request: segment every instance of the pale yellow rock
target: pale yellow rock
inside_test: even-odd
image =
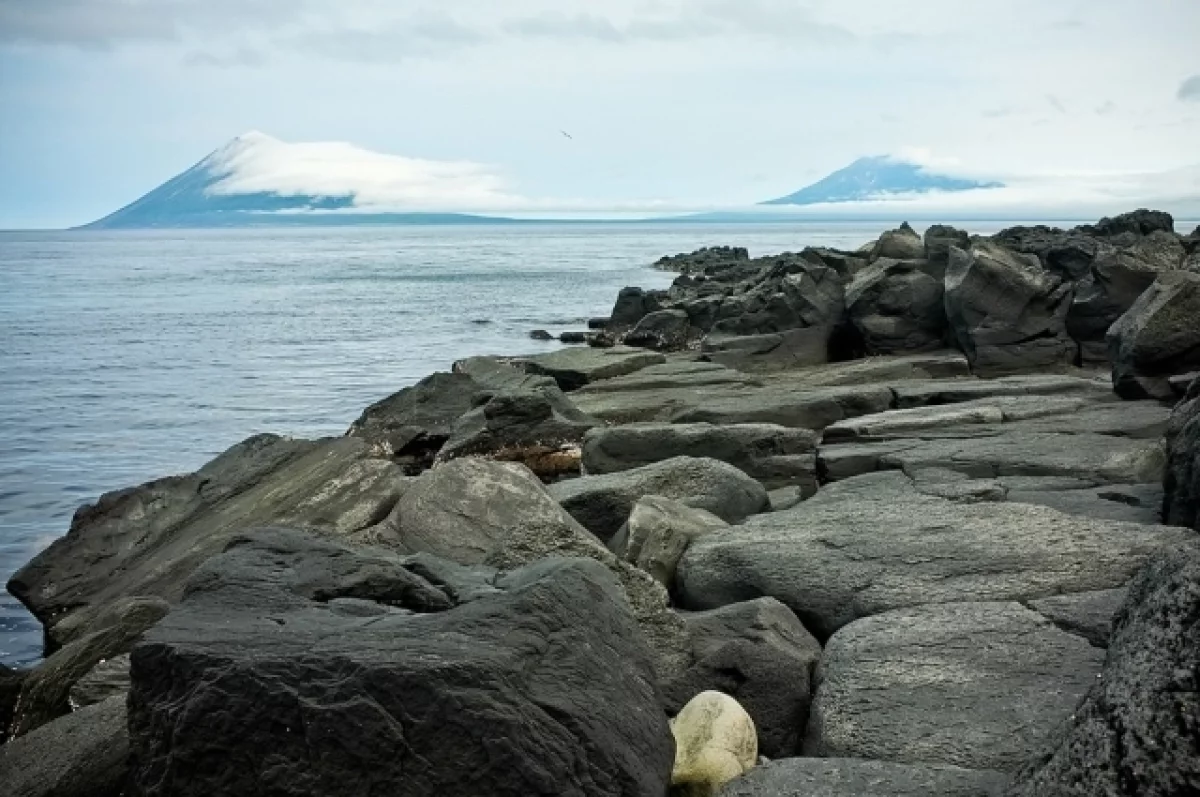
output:
[[[756,764],[758,756],[756,730],[752,719],[734,698],[716,691],[705,691],[693,697],[670,723],[676,744],[676,755],[672,778],[671,797],[716,797],[725,784],[749,770]]]

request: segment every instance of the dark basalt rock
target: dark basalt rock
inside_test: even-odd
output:
[[[543,329],[537,329],[530,331],[529,336],[532,340],[549,341],[554,339],[554,335]]]
[[[660,270],[677,272],[686,275],[692,275],[720,269],[727,266],[740,264],[749,260],[748,249],[741,247],[715,246],[702,248],[690,253],[683,253],[672,256],[664,256],[654,263],[653,267]]]
[[[952,246],[965,250],[970,249],[970,235],[965,231],[946,225],[933,225],[926,230],[923,238],[924,242],[924,257],[929,263],[932,268],[931,274],[940,278],[944,278],[945,270],[949,262],[949,251]]]
[[[349,429],[347,435],[365,439],[386,455],[401,457],[411,455],[432,457],[450,435],[455,421],[478,404],[481,385],[468,374],[437,372],[368,407]]]
[[[811,703],[812,679],[822,648],[786,606],[771,598],[762,598],[710,611],[684,614],[696,662],[684,673],[663,686],[669,713],[675,714],[694,696],[705,690],[714,690],[733,696],[753,719],[758,738],[760,753],[773,759],[798,755]]]
[[[639,287],[624,287],[619,293],[608,323],[608,328],[631,328],[646,315],[661,308],[661,292],[646,291]]]
[[[587,344],[588,333],[581,331],[567,331],[560,334],[558,338],[561,343],[568,344]]]
[[[978,240],[969,251],[952,248],[945,283],[945,307],[950,328],[977,374],[1009,373],[1072,364],[1078,349],[1066,332],[1065,321],[1073,294],[1072,285],[1042,267],[1035,257],[1012,252],[992,242]]]
[[[13,714],[24,680],[29,671],[24,670],[14,670],[0,663],[0,745],[4,744],[9,738],[9,728],[13,718]]]
[[[991,237],[992,241],[1014,252],[1035,255],[1044,268],[1064,279],[1077,280],[1087,276],[1096,257],[1112,247],[1081,230],[1067,231],[1042,225],[1029,227],[1015,227],[1006,229]]]
[[[0,784],[6,797],[120,797],[126,793],[127,781],[126,773],[129,739],[126,723],[126,702],[123,694],[60,718],[0,747]]]
[[[8,590],[20,599],[46,627],[51,650],[103,627],[95,624],[96,617],[128,595],[177,600],[188,575],[205,559],[221,551],[227,541],[246,527],[267,523],[292,523],[333,535],[344,535],[376,523],[391,509],[408,481],[393,462],[372,458],[369,443],[354,436],[320,441],[294,440],[262,434],[236,445],[194,473],[154,481],[141,486],[108,494],[76,511],[70,530],[16,573],[8,583]]]
[[[999,797],[1009,779],[1001,772],[970,770],[952,766],[924,764],[915,765],[856,759],[822,758],[791,758],[784,760],[772,761],[756,768],[728,784],[721,793],[722,797]]]
[[[1169,213],[1145,209],[1138,210],[1112,217],[1102,218],[1096,225],[1082,225],[1075,230],[1096,236],[1113,237],[1131,233],[1135,235],[1149,235],[1156,231],[1174,233],[1174,219]]]
[[[1116,393],[1126,399],[1154,398],[1171,401],[1175,396],[1168,380],[1171,376],[1200,368],[1200,275],[1182,271],[1162,273],[1133,305],[1109,330],[1107,336],[1109,358],[1113,364],[1113,383]]]
[[[921,238],[907,222],[903,222],[899,228],[884,232],[872,249],[870,257],[871,262],[884,258],[901,260],[923,258],[925,254],[925,246]]]
[[[849,319],[856,329],[868,354],[890,354],[933,350],[943,347],[947,329],[943,280],[928,273],[933,269],[929,261],[879,259],[857,274],[846,290],[845,299]]]
[[[667,792],[674,748],[655,686],[650,658],[615,580],[604,566],[587,560],[549,560],[494,578],[493,591],[459,604],[388,554],[361,552],[292,531],[271,529],[236,541],[224,555],[211,560],[192,579],[182,604],[134,650],[129,713],[131,786],[144,797],[272,793],[314,797],[390,795],[647,795]]]
[[[1192,381],[1184,397],[1172,413],[1166,432],[1166,447],[1167,461],[1164,478],[1163,520],[1167,523],[1193,528],[1200,532],[1200,377]]]
[[[623,336],[622,341],[625,345],[665,351],[683,349],[689,341],[691,327],[687,310],[673,308],[653,312],[644,316],[630,332]]]
[[[1190,544],[1160,554],[1147,563],[1132,583],[1125,603],[1117,617],[1102,675],[1046,755],[1034,759],[1017,777],[1010,797],[1172,797],[1200,794],[1200,715],[1197,700],[1200,672],[1200,548]]]

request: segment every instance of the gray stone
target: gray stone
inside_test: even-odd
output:
[[[1150,561],[1131,584],[1128,596],[1116,619],[1102,675],[1057,737],[1051,740],[1017,777],[1011,797],[1175,797],[1200,793],[1200,704],[1197,697],[1200,673],[1200,549],[1193,544],[1164,552]]]
[[[686,646],[682,621],[669,609],[667,591],[648,574],[617,559],[597,538],[575,521],[548,493],[540,481],[524,466],[465,457],[446,463],[420,476],[385,521],[362,535],[359,539],[405,553],[427,553],[464,565],[488,565],[500,568],[515,568],[552,556],[591,558],[610,568],[620,580],[634,614],[655,654],[658,671],[665,677],[686,665]]]
[[[552,559],[495,577],[495,594],[456,605],[440,589],[405,569],[402,559],[284,530],[269,530],[240,539],[192,576],[184,601],[133,652],[129,708],[131,790],[146,797],[270,793],[317,795],[522,795],[552,793],[573,796],[666,793],[672,764],[671,738],[654,683],[652,661],[612,574],[597,561]],[[371,617],[348,615],[330,604],[344,597],[377,604],[381,612]]]
[[[662,685],[668,712],[675,714],[692,698],[703,691],[714,690],[735,698],[754,720],[760,753],[773,758],[798,754],[811,703],[812,677],[822,654],[820,645],[787,607],[769,597],[712,610],[685,615],[694,661],[687,671]]]
[[[61,644],[90,632],[90,617],[124,596],[154,596],[173,602],[179,597],[188,574],[207,558],[219,552],[233,535],[256,524],[287,523],[342,537],[377,522],[388,514],[408,482],[396,464],[371,457],[370,444],[356,437],[316,441],[293,440],[262,434],[236,445],[194,473],[157,480],[135,488],[107,494],[76,512],[67,535],[57,540],[14,575],[7,586],[46,626],[52,643]]]
[[[608,326],[612,328],[628,328],[634,326],[642,317],[661,308],[661,302],[658,292],[648,292],[639,287],[625,287],[620,291],[609,319]]]
[[[827,758],[793,758],[767,762],[728,784],[722,792],[720,797],[999,797],[1008,781],[1007,775],[998,772],[969,770],[951,766],[931,764],[899,764],[881,761]]]
[[[626,345],[665,351],[672,351],[685,348],[692,336],[689,315],[685,310],[671,308],[652,312],[640,319],[635,327],[622,337],[622,342]]]
[[[592,429],[584,439],[582,454],[583,471],[590,475],[618,472],[679,456],[706,457],[729,463],[771,488],[792,485],[800,486],[806,495],[816,491],[815,464],[816,434],[806,429],[793,429],[771,424],[738,424],[717,426],[705,423],[681,424],[636,424]]]
[[[126,769],[129,747],[124,696],[116,696],[44,725],[27,735],[0,746],[0,780],[6,797],[118,797],[126,793]]]
[[[728,526],[723,520],[704,510],[694,508],[660,496],[646,496],[636,502],[627,520],[610,541],[610,549],[621,559],[648,573],[669,590],[673,583],[678,560],[694,539]]]
[[[571,391],[593,382],[632,373],[649,366],[661,364],[666,361],[662,354],[628,347],[617,347],[604,349],[590,348],[568,348],[544,354],[534,355],[523,360],[524,366],[529,373],[552,377],[563,391]]]
[[[738,523],[750,515],[767,510],[769,505],[766,492],[762,485],[732,465],[711,458],[675,457],[658,463],[616,473],[583,477],[551,484],[548,491],[576,520],[602,540],[609,540],[626,520],[638,499],[648,495],[657,495],[682,501],[688,505],[707,510],[729,523]]]
[[[952,248],[945,283],[945,307],[950,327],[976,374],[994,374],[1068,365],[1074,362],[1077,346],[1066,333],[1065,322],[1073,294],[1071,284],[1044,269],[1035,257],[1015,253],[989,241],[976,241],[969,251]]]
[[[949,251],[952,246],[966,251],[970,246],[970,235],[965,231],[946,225],[932,225],[926,231],[923,237],[924,243],[924,256],[934,268],[933,274],[944,279],[945,271],[949,262]]]
[[[680,562],[676,583],[683,608],[709,609],[762,596],[773,596],[789,606],[814,634],[823,639],[850,621],[903,607],[961,601],[1029,600],[1052,595],[1116,588],[1125,584],[1152,553],[1194,534],[1186,529],[1091,520],[1032,505],[1005,503],[958,503],[924,494],[903,474],[895,472],[863,476],[829,485],[792,510],[753,517],[731,534],[710,535],[694,542]]]
[[[95,617],[90,633],[73,639],[33,668],[24,679],[8,730],[11,736],[19,737],[71,711],[70,696],[75,685],[99,664],[128,651],[145,630],[165,616],[170,606],[161,598],[119,598]]]
[[[346,434],[367,440],[382,456],[411,456],[418,459],[431,457],[451,434],[455,420],[477,405],[482,385],[468,373],[451,373],[437,372],[368,407],[352,425]]]
[[[1163,513],[1164,522],[1193,528],[1200,531],[1200,379],[1193,381],[1184,398],[1172,412],[1166,434],[1166,464],[1163,484],[1164,490]]]
[[[73,710],[102,702],[115,695],[124,695],[128,692],[130,683],[129,668],[130,653],[125,653],[100,662],[71,687],[69,699]]]
[[[874,262],[882,258],[901,259],[914,259],[923,258],[925,254],[925,245],[921,238],[905,221],[899,228],[884,232],[871,250],[870,261]]]
[[[1006,496],[1008,501],[1046,506],[1065,513],[1085,516],[1096,519],[1149,524],[1162,523],[1161,510],[1163,492],[1161,486],[1157,483],[1134,485],[1108,485],[1080,489],[1058,490],[1048,489],[1008,490]]]
[[[774,512],[787,510],[792,508],[804,500],[805,496],[799,487],[792,486],[775,489],[768,491],[768,498],[770,502],[770,510]]]
[[[845,299],[849,318],[861,337],[868,354],[890,354],[942,348],[947,330],[943,283],[941,278],[930,275],[931,267],[927,261],[880,259],[858,273],[847,288]]]
[[[1079,635],[1096,647],[1107,647],[1114,618],[1126,598],[1127,592],[1126,587],[1108,590],[1046,597],[1028,602],[1027,607],[1047,618],[1062,630]]]
[[[902,763],[940,763],[975,769],[1012,771],[1048,742],[1097,678],[1104,653],[1017,603],[957,603],[904,609],[857,621],[840,630],[827,643],[805,743],[805,755],[886,760]]]
[[[1200,275],[1182,271],[1162,273],[1124,315],[1109,329],[1107,339],[1110,360],[1113,364],[1113,386],[1118,395],[1128,399],[1149,398],[1171,400],[1175,397],[1168,380],[1170,376],[1195,370],[1200,366],[1200,281]]]

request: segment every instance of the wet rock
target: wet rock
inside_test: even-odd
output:
[[[768,762],[729,784],[723,793],[723,797],[863,797],[999,797],[1008,781],[1007,776],[999,772],[970,770],[951,766],[931,764],[903,764],[855,759],[821,758],[792,758]]]
[[[605,317],[594,317],[588,319],[587,325],[589,330],[602,330],[606,329],[609,323],[609,318]]]
[[[657,496],[647,496],[638,500],[624,525],[619,529],[610,542],[610,549],[621,559],[648,573],[669,590],[673,583],[678,560],[694,539],[728,526],[724,521],[707,511],[690,507],[675,501]]]
[[[903,474],[895,472],[863,476],[829,485],[793,510],[756,516],[737,528],[737,533],[710,535],[694,541],[679,563],[676,585],[683,608],[710,609],[763,596],[775,597],[793,610],[809,630],[822,639],[855,619],[903,607],[946,602],[1031,600],[1052,595],[1122,587],[1148,557],[1160,549],[1188,538],[1194,533],[1185,529],[1090,520],[1031,505],[1007,503],[960,503],[924,494]]]
[[[618,347],[606,349],[588,347],[564,349],[527,358],[523,364],[528,373],[552,377],[562,390],[570,392],[592,382],[633,373],[646,367],[664,363],[667,359],[661,354],[628,347]]]
[[[792,485],[800,486],[807,496],[816,491],[815,452],[818,436],[809,430],[789,428],[771,424],[738,424],[724,425],[678,423],[674,424],[632,424],[591,429],[584,440],[582,457],[585,472],[590,475],[620,472],[678,456],[707,457],[729,463],[771,488]]]
[[[322,795],[524,795],[549,792],[571,795],[665,794],[672,763],[672,747],[665,718],[659,708],[651,659],[611,572],[589,560],[549,560],[494,578],[495,593],[455,606],[440,589],[405,569],[402,560],[287,531],[273,529],[240,540],[194,575],[182,604],[133,651],[129,714],[131,787],[141,795],[248,794],[273,790]],[[374,617],[339,612],[336,602],[348,598],[378,606]]]
[[[676,751],[671,780],[671,794],[680,797],[718,797],[723,785],[754,767],[758,758],[755,724],[735,699],[718,692],[708,691],[695,695],[670,723]]]
[[[673,714],[695,695],[713,689],[735,698],[752,718],[757,731],[760,752],[773,759],[798,754],[811,703],[814,670],[822,654],[820,645],[786,606],[771,598],[761,598],[708,611],[684,614],[695,662],[683,673],[662,686],[668,711]]]
[[[850,321],[859,332],[868,354],[890,354],[941,348],[947,327],[943,296],[942,280],[927,273],[930,267],[928,261],[879,259],[858,273],[847,289],[845,300]]]
[[[233,535],[250,526],[275,523],[292,523],[340,537],[377,522],[389,513],[408,481],[394,463],[372,458],[369,443],[356,437],[317,441],[294,440],[261,434],[236,445],[193,474],[157,480],[135,488],[107,494],[76,512],[69,533],[55,542],[14,575],[7,586],[45,625],[52,645],[64,644],[92,631],[91,618],[126,596],[161,597],[171,603],[179,598],[186,578],[203,560],[219,552]]]
[[[1044,269],[1035,257],[1012,252],[992,242],[980,240],[973,244],[970,251],[952,248],[945,283],[945,307],[950,328],[977,374],[996,374],[1071,364],[1075,359],[1077,346],[1066,333],[1065,322],[1073,294],[1071,284]]]
[[[636,502],[647,495],[656,495],[681,501],[688,505],[709,511],[729,523],[736,523],[755,513],[767,510],[769,501],[762,485],[735,467],[713,459],[681,456],[618,473],[583,477],[550,485],[549,492],[574,518],[602,540],[609,540],[626,520]]]
[[[1107,337],[1109,357],[1113,364],[1113,385],[1116,393],[1126,399],[1153,398],[1170,400],[1175,397],[1168,381],[1170,376],[1196,370],[1200,364],[1200,275],[1182,271],[1162,273],[1124,315],[1109,329]]]
[[[1164,552],[1150,561],[1134,581],[1116,620],[1102,674],[1059,735],[1052,739],[1016,778],[1011,797],[1063,795],[1105,797],[1169,797],[1200,792],[1200,724],[1197,720],[1197,675],[1200,669],[1200,549],[1193,544]]]
[[[1015,603],[957,603],[897,610],[852,623],[835,634],[827,643],[805,743],[805,755],[956,765],[971,769],[1014,770],[1045,744],[1086,693],[1100,671],[1104,653],[1079,637],[1059,630],[1041,616]]]
[[[1124,602],[1127,594],[1126,587],[1108,590],[1048,597],[1028,602],[1027,607],[1047,618],[1062,630],[1079,635],[1096,647],[1107,647],[1114,618]]]
[[[581,331],[563,331],[558,337],[559,342],[573,345],[586,344],[588,340],[588,333]]]
[[[24,680],[9,729],[11,736],[18,737],[72,711],[70,696],[79,681],[87,676],[98,665],[129,651],[142,634],[168,612],[170,606],[161,598],[135,598],[120,598],[96,617],[92,627],[99,629],[66,644],[30,671]]]
[[[7,797],[118,797],[126,793],[126,768],[129,746],[124,695],[119,695],[60,718],[0,747],[0,781]]]
[[[530,331],[529,336],[532,340],[549,341],[554,339],[554,335],[543,329],[537,329]]]

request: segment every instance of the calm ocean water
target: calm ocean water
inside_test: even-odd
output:
[[[0,577],[6,577],[67,529],[74,508],[106,491],[197,468],[214,455],[257,431],[308,437],[341,434],[365,406],[462,357],[490,353],[521,353],[558,347],[529,340],[529,329],[579,330],[588,316],[606,315],[621,286],[665,287],[673,276],[647,267],[660,256],[716,244],[746,245],[754,255],[801,249],[805,245],[856,247],[892,224],[562,225],[186,231],[0,233]],[[0,663],[28,663],[40,656],[40,626],[6,593],[0,600]],[[981,234],[1007,225],[973,223],[962,225]]]

